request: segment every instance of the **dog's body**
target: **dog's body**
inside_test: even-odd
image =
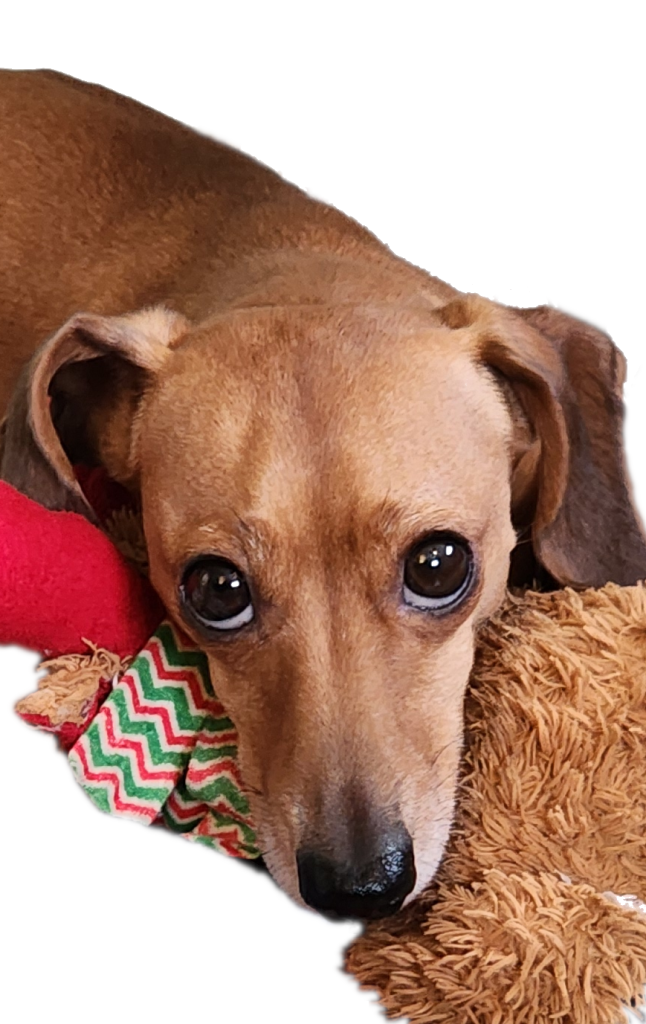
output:
[[[630,583],[646,575],[646,548],[624,476],[621,431],[622,359],[604,334],[551,309],[513,311],[459,292],[397,258],[355,222],[309,198],[261,165],[129,100],[53,73],[3,73],[0,77],[0,350],[0,415],[8,408],[0,475],[47,505],[90,513],[69,463],[94,459],[141,496],[153,581],[170,611],[208,652],[219,694],[238,726],[242,768],[269,868],[288,891],[324,911],[374,916],[389,912],[428,882],[437,867],[450,827],[462,736],[462,703],[472,659],[474,630],[501,602],[518,533],[558,584]],[[460,586],[441,599],[423,596],[415,566],[432,575],[455,563],[455,547],[464,561]],[[251,595],[235,616],[204,619],[214,600],[214,564],[220,591]]]
[[[162,303],[198,324],[215,312],[239,306],[299,304],[356,305],[377,299],[400,308],[423,297],[431,309],[458,293],[394,257],[370,233],[335,210],[313,200],[255,161],[135,102],[56,73],[4,71],[0,73],[0,127],[3,148],[0,166],[0,194],[8,200],[3,204],[0,243],[0,334],[10,369],[0,383],[0,411],[6,405],[19,370],[38,344],[78,310],[111,315]]]

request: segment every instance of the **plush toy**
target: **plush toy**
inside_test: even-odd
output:
[[[607,586],[599,591],[530,593],[510,603],[481,633],[466,708],[466,749],[455,826],[435,884],[417,901],[392,918],[371,925],[347,953],[347,966],[364,985],[377,988],[390,1016],[405,1015],[414,1024],[548,1024],[611,1024],[625,1020],[622,1007],[641,1006],[646,976],[646,886],[646,588]],[[646,1020],[636,1009],[630,1020]]]
[[[376,988],[390,1016],[404,1015],[414,1024],[548,1024],[610,1024],[640,1004],[646,977],[646,891],[646,588],[609,586],[600,591],[532,593],[514,599],[482,630],[466,708],[466,746],[455,826],[436,882],[422,897],[393,917],[370,925],[348,951],[346,964],[364,985]],[[215,695],[205,656],[164,615],[146,581],[121,557],[102,533],[74,514],[47,512],[0,483],[0,643],[18,642],[48,654],[38,691],[17,705],[24,718],[59,734],[80,783],[102,809],[167,826],[192,839],[248,859],[258,855],[243,784],[236,767],[236,730]],[[118,494],[107,501],[104,483],[89,476],[83,483],[107,529],[134,561],[143,559],[141,544]]]
[[[15,643],[46,654],[67,655],[82,651],[84,638],[90,638],[98,646],[108,648],[119,658],[135,653],[155,629],[163,615],[161,604],[145,579],[131,568],[106,536],[79,515],[67,513],[50,513],[0,480],[0,644]],[[114,513],[118,518],[126,507],[127,497],[112,493],[110,500],[115,502]],[[96,491],[94,499],[99,504],[97,474],[87,474],[88,492]],[[101,509],[101,517],[107,521],[113,513],[105,504]]]

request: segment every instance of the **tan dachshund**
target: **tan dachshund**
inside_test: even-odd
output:
[[[398,258],[355,222],[297,190],[260,164],[130,100],[50,71],[0,73],[0,416],[6,413],[0,476],[50,508],[90,512],[71,468],[76,461],[101,465],[140,496],[153,582],[173,617],[208,653],[218,691],[239,729],[241,764],[266,861],[275,878],[292,896],[329,915],[369,918],[389,914],[427,885],[436,871],[450,829],[463,735],[463,703],[477,627],[500,605],[510,576],[584,587],[646,577],[646,546],[626,481],[622,443],[623,358],[606,335],[552,308],[514,310],[459,292]]]

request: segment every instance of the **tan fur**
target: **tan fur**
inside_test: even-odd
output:
[[[624,1020],[621,1001],[641,1004],[646,980],[646,917],[620,906],[607,895],[646,897],[646,587],[619,588],[611,584],[599,591],[529,594],[511,603],[481,630],[466,710],[468,735],[455,824],[436,882],[417,902],[383,923],[372,925],[348,952],[347,965],[365,985],[377,988],[390,1016],[404,1016],[414,1024],[548,1024],[601,1024]]]
[[[462,737],[462,701],[473,655],[473,630],[501,604],[517,534],[522,534],[530,579],[538,562],[563,584],[631,583],[646,573],[646,548],[625,481],[621,442],[621,361],[608,337],[554,310],[514,311],[457,291],[397,258],[357,223],[306,196],[257,163],[133,102],[57,74],[4,72],[0,79],[0,196],[7,197],[0,240],[0,338],[3,372],[0,408],[9,407],[0,475],[50,507],[87,510],[69,461],[95,459],[141,496],[152,579],[169,609],[208,651],[224,702],[238,726],[243,774],[253,788],[253,812],[271,871],[296,896],[295,851],[304,840],[340,860],[349,856],[358,818],[400,816],[414,839],[418,892],[433,876],[449,831]],[[471,539],[478,559],[478,586],[458,611],[437,619],[401,604],[401,564],[409,545],[436,528],[456,530]],[[210,643],[182,620],[177,587],[188,557],[211,551],[233,560],[253,582],[260,604],[253,628]]]

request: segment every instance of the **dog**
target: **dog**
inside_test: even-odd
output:
[[[646,541],[631,499],[622,446],[624,359],[605,333],[549,307],[514,309],[459,291],[396,257],[362,226],[282,180],[267,167],[129,99],[54,72],[0,73],[0,347],[1,477],[43,505],[94,517],[71,467],[78,462],[103,466],[140,501],[153,584],[172,616],[208,655],[217,691],[239,730],[239,756],[264,857],[273,877],[295,899],[327,915],[371,919],[390,915],[432,881],[450,832],[463,739],[463,704],[478,627],[499,608],[509,582],[586,587],[646,578]]]

